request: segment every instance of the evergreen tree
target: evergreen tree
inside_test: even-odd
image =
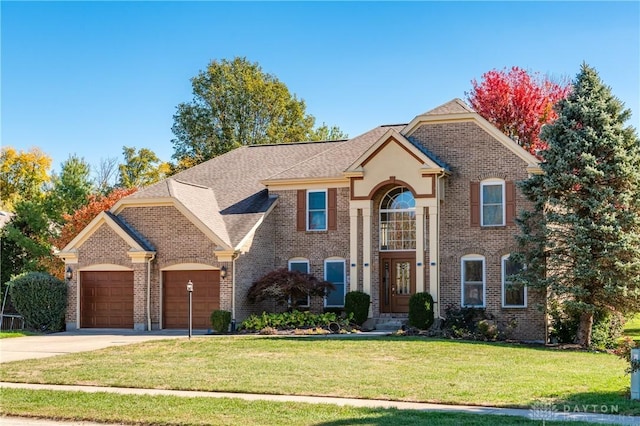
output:
[[[578,313],[580,321],[576,341],[586,348],[591,344],[591,330],[595,312],[637,312],[640,308],[640,140],[634,128],[625,124],[631,113],[601,80],[595,69],[583,64],[573,84],[573,89],[569,96],[556,105],[557,121],[542,128],[541,139],[548,144],[548,149],[542,152],[542,174],[535,175],[520,185],[524,193],[533,203],[535,210],[520,215],[521,234],[518,240],[521,247],[521,258],[528,267],[521,277],[528,285],[544,289],[567,309]]]

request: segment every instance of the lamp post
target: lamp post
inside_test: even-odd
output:
[[[192,331],[192,302],[193,284],[191,280],[189,280],[186,287],[187,287],[188,297],[188,334],[189,340],[191,339]]]

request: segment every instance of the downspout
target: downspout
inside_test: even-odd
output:
[[[155,259],[156,255],[154,252],[148,259],[147,264],[147,289],[146,300],[147,308],[146,306],[147,320],[147,331],[151,331],[152,327],[151,322],[151,312],[150,314],[151,304],[150,296],[151,290],[150,291],[151,283],[151,262]]]
[[[231,328],[231,332],[235,332],[236,328],[236,263],[237,253],[234,253],[232,259],[232,315]]]

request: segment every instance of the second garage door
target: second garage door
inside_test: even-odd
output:
[[[127,271],[86,271],[81,273],[81,288],[80,307],[81,315],[80,328],[133,328],[133,307],[134,303],[133,288],[133,272]]]
[[[163,271],[163,328],[188,328],[188,294],[185,287],[190,279],[194,285],[192,297],[192,325],[194,329],[211,329],[210,316],[213,310],[219,309],[220,303],[220,276],[218,270],[199,270],[195,271]]]

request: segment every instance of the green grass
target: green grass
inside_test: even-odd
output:
[[[93,393],[2,389],[1,394],[3,403],[0,407],[0,413],[4,415],[26,416],[35,415],[42,417],[78,421],[95,421],[107,423],[173,425],[239,425],[247,426],[258,425],[306,425],[329,426],[363,425],[382,426],[435,424],[444,426],[462,425],[496,426],[507,425],[538,425],[542,422],[517,417],[433,412],[375,408],[359,408],[326,404],[315,404],[254,401],[226,398],[186,398],[166,396],[129,396],[106,393]],[[546,421],[546,425],[565,425],[566,423]],[[570,425],[589,425],[581,421]]]
[[[541,400],[570,405],[591,404],[617,406],[621,413],[640,415],[640,404],[627,399],[629,377],[624,374],[625,363],[612,354],[551,349],[496,343],[467,342],[419,338],[333,338],[236,336],[210,338],[178,339],[115,347],[93,352],[0,364],[0,381],[154,388],[169,389],[332,396],[525,408]]]
[[[640,340],[640,314],[637,314],[625,324],[624,331],[624,335],[632,338],[635,340]]]
[[[31,332],[25,331],[0,331],[0,339],[20,337],[29,336],[35,335],[36,334]]]

